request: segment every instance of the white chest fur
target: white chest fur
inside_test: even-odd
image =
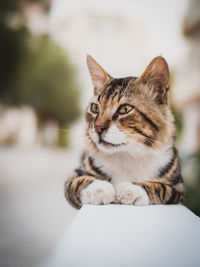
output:
[[[155,153],[151,153],[145,156],[135,157],[132,156],[127,153],[118,153],[110,155],[103,154],[93,155],[95,165],[101,168],[101,170],[107,174],[112,178],[112,182],[115,186],[120,183],[124,181],[137,182],[141,182],[150,180],[154,178],[158,175],[159,170],[167,164],[170,160],[172,156],[172,151],[168,148],[170,147],[166,147],[161,150]]]

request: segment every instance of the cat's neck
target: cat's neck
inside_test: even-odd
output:
[[[117,159],[121,160],[142,161],[148,161],[152,158],[157,158],[161,156],[162,155],[169,154],[171,155],[173,151],[173,143],[169,143],[171,144],[166,144],[164,145],[160,148],[156,150],[149,150],[144,153],[141,153],[137,151],[131,150],[127,151],[123,151],[112,153],[107,153],[100,151],[95,150],[89,151],[89,154],[93,155],[95,157],[99,158],[103,158],[106,160],[113,160]]]
[[[156,177],[161,169],[169,163],[173,155],[173,145],[165,145],[157,151],[150,152],[145,155],[123,152],[108,154],[101,152],[93,153],[89,154],[95,159],[95,164],[103,170],[108,176],[112,177],[113,183],[117,184],[124,180],[128,180],[134,182],[138,182],[147,181],[152,179]]]

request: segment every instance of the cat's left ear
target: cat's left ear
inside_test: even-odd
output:
[[[135,81],[137,82],[142,83],[147,86],[149,90],[151,90],[152,93],[155,98],[156,102],[159,104],[163,104],[168,102],[168,92],[170,84],[170,78],[168,65],[166,61],[163,57],[159,56],[155,58],[154,58],[147,67],[143,74]]]
[[[93,59],[90,55],[87,55],[87,65],[91,76],[92,82],[94,86],[94,94],[96,95],[100,94],[101,90],[108,84],[110,83],[113,78]]]

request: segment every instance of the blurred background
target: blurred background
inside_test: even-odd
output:
[[[171,104],[176,120],[177,138],[182,164],[183,174],[187,191],[184,204],[200,217],[200,0],[120,0],[116,1],[68,0],[0,0],[0,7],[0,267],[32,267],[44,260],[51,252],[68,224],[77,212],[66,203],[63,191],[64,182],[71,171],[77,166],[84,141],[82,134],[84,130],[83,112],[88,100],[92,95],[92,86],[86,65],[86,54],[91,54],[113,77],[135,76],[140,75],[151,59],[158,55],[164,56],[169,64],[171,72],[171,87],[170,96]]]

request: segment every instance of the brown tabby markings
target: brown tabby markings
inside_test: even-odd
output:
[[[157,177],[150,181],[145,181],[140,183],[132,182],[142,187],[148,193],[150,204],[172,204],[182,202],[184,195],[184,191],[183,180],[181,174],[178,154],[173,140],[174,134],[173,118],[169,110],[167,103],[167,94],[169,87],[165,75],[153,78],[148,66],[148,68],[140,78],[130,77],[117,79],[113,79],[108,75],[109,82],[105,84],[104,88],[99,92],[96,88],[96,101],[101,107],[99,114],[93,114],[90,110],[90,104],[86,111],[86,120],[88,125],[88,129],[92,128],[95,124],[99,123],[107,129],[114,123],[121,129],[126,130],[129,134],[131,139],[134,134],[134,140],[139,143],[143,144],[150,149],[158,150],[165,144],[171,144],[172,156],[170,160],[165,167],[159,170]],[[112,182],[112,178],[103,172],[101,168],[95,165],[95,161],[86,150],[82,158],[81,166],[75,170],[74,175],[65,183],[65,194],[70,203],[77,208],[81,208],[80,192],[96,179],[104,180]],[[134,109],[128,114],[120,116],[117,112],[120,105],[126,103],[130,104]],[[98,149],[87,132],[86,133],[89,143],[90,149],[99,153]],[[154,59],[154,61],[165,60],[160,57]],[[161,88],[160,84],[165,84],[165,89]]]
[[[173,147],[173,156],[172,158],[165,168],[161,169],[159,174],[157,178],[152,182],[147,182],[139,183],[147,192],[149,196],[151,205],[152,204],[156,203],[161,204],[172,204],[177,203],[183,201],[184,194],[184,190],[183,181],[180,171],[180,167],[179,162],[177,151],[175,147]]]
[[[165,113],[166,106],[160,107],[159,106],[159,110],[153,113],[148,115],[143,112],[142,108],[151,112],[151,105],[154,105],[154,103],[148,103],[151,104],[145,107],[144,97],[135,87],[134,81],[137,79],[132,77],[126,77],[128,78],[115,79],[104,89],[98,97],[98,103],[101,103],[103,109],[102,114],[106,109],[106,107],[111,106],[118,106],[122,98],[125,97],[129,99],[135,99],[135,101],[130,104],[134,104],[135,115],[119,119],[125,128],[132,128],[135,132],[140,134],[144,136],[143,141],[148,146],[152,146],[156,138],[157,144],[162,143],[162,137],[166,138],[165,129],[169,125],[166,125],[165,121],[160,121],[156,113],[160,113],[163,108]],[[94,118],[93,114],[91,114],[89,110],[86,113],[86,119],[89,124],[94,122],[98,117]],[[117,119],[117,114],[115,113],[112,117],[112,119],[108,119],[103,123],[108,125],[112,123],[110,122]],[[127,88],[129,90],[127,93]],[[131,95],[129,94],[131,90]],[[172,129],[174,127],[171,125]],[[156,133],[159,131],[159,134]],[[130,81],[132,82],[130,85]],[[149,102],[149,98],[147,102]],[[131,122],[132,120],[132,126]]]
[[[81,207],[80,194],[81,190],[82,190],[95,180],[96,179],[92,176],[86,175],[82,175],[79,177],[74,176],[66,182],[65,187],[65,195],[67,199],[74,207],[79,208]],[[78,175],[78,174],[79,173],[75,174]]]

